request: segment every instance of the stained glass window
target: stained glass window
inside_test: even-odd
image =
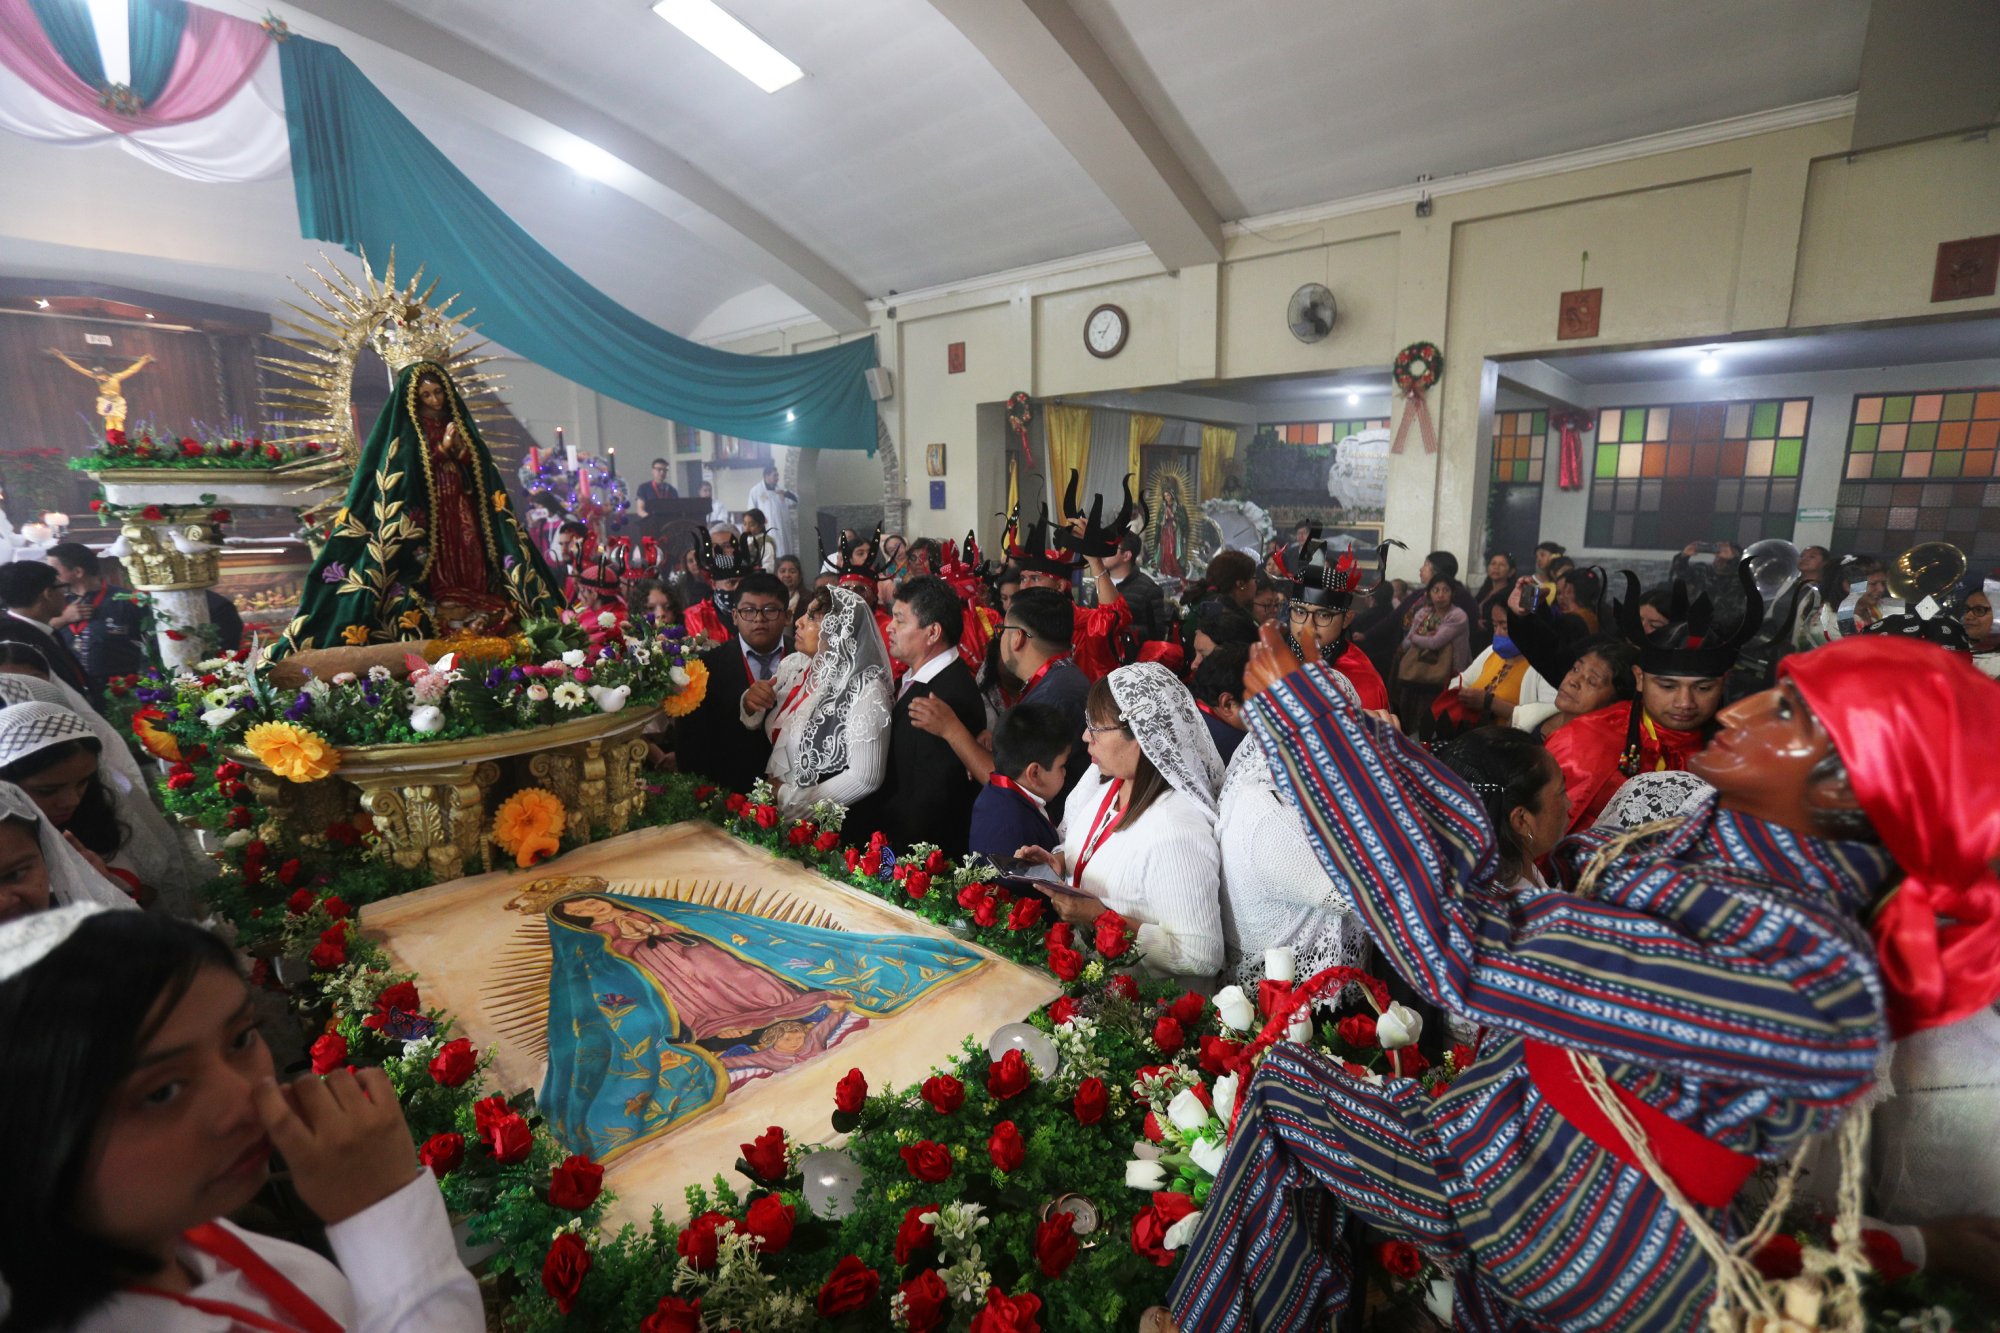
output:
[[[1675,549],[1692,540],[1729,540],[1744,544],[1768,537],[1792,537],[1811,401],[1799,398],[1613,407],[1601,410],[1592,458],[1592,485],[1585,541],[1595,548]]]
[[[1844,553],[1864,553],[1886,558],[1924,541],[1948,541],[1964,550],[1977,568],[2000,559],[2000,387],[1985,388],[1858,395],[1855,400],[1835,518],[1835,548]]]
[[[1330,446],[1351,435],[1370,429],[1388,429],[1390,422],[1385,418],[1285,423],[1264,426],[1259,429],[1273,431],[1277,440],[1284,444]]]
[[[1548,420],[1547,410],[1499,412],[1495,413],[1492,443],[1492,481],[1501,484],[1542,484]]]

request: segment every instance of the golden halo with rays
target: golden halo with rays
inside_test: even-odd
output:
[[[378,282],[363,251],[361,282],[356,282],[322,253],[328,273],[308,266],[320,287],[292,280],[313,307],[288,302],[299,318],[282,320],[274,338],[306,359],[259,356],[259,366],[286,381],[267,387],[262,396],[266,435],[274,440],[316,440],[332,448],[277,470],[304,490],[330,482],[340,485],[335,495],[300,516],[311,528],[336,506],[361,454],[352,408],[354,376],[362,349],[373,349],[395,374],[418,360],[432,360],[446,368],[482,433],[506,431],[511,423],[495,392],[504,375],[480,369],[498,358],[481,354],[486,342],[464,343],[477,329],[466,322],[474,311],[450,313],[457,294],[432,305],[437,283],[422,287],[423,269],[399,285],[394,249]]]
[[[529,882],[505,903],[505,909],[523,914],[506,944],[499,949],[480,992],[497,1033],[538,1060],[547,1059],[547,992],[553,969],[545,914],[552,903],[571,895],[604,892],[640,898],[670,899],[788,923],[839,931],[847,929],[830,913],[782,889],[742,885],[726,881],[608,880],[594,875],[549,876]]]

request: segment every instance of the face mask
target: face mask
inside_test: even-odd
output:
[[[1492,641],[1492,647],[1495,653],[1502,658],[1511,660],[1519,655],[1520,649],[1507,634],[1496,634]]]

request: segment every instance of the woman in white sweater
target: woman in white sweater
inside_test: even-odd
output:
[[[766,774],[777,789],[776,802],[782,819],[800,819],[820,800],[850,806],[876,791],[886,770],[892,701],[887,653],[871,611],[858,595],[838,586],[816,589],[794,629],[796,651],[783,659],[774,675],[771,706],[739,714],[746,728],[762,727],[773,743]]]
[[[1137,946],[1149,970],[1207,986],[1223,963],[1223,937],[1219,898],[1220,856],[1214,824],[1223,765],[1190,693],[1170,671],[1156,663],[1138,663],[1116,669],[1093,685],[1086,704],[1086,738],[1092,763],[1066,801],[1062,846],[1054,852],[1024,846],[1016,855],[1055,869],[1078,893],[1050,895],[1061,918],[1085,926],[1106,907],[1139,924]]]

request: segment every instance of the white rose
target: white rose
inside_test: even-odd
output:
[[[431,734],[441,731],[445,724],[445,715],[441,709],[432,705],[422,705],[412,710],[409,720],[411,729],[420,734]]]
[[[1187,1151],[1190,1159],[1194,1164],[1211,1177],[1219,1176],[1221,1164],[1226,1151],[1226,1143],[1202,1138],[1190,1145]]]
[[[572,669],[584,666],[586,662],[586,654],[582,649],[568,650],[562,654],[562,664]]]
[[[216,707],[202,713],[200,719],[203,724],[211,728],[221,728],[237,716],[237,710],[225,707]]]
[[[1164,1250],[1172,1251],[1184,1246],[1190,1241],[1201,1218],[1201,1212],[1197,1210],[1188,1214],[1170,1226],[1162,1237],[1161,1246]]]
[[[1415,1043],[1419,1040],[1423,1026],[1422,1016],[1411,1008],[1392,1002],[1388,1009],[1376,1018],[1376,1032],[1382,1048],[1386,1050],[1395,1050]]]
[[[527,686],[525,693],[530,700],[538,702],[548,699],[549,695],[549,688],[536,682]]]
[[[684,667],[676,665],[669,672],[669,678],[677,688],[685,688],[689,685],[691,677]]]
[[[1195,1131],[1207,1124],[1211,1114],[1192,1089],[1183,1089],[1170,1101],[1167,1111],[1168,1118],[1173,1125],[1184,1133]]]
[[[1240,986],[1231,985],[1216,993],[1213,999],[1220,1021],[1231,1030],[1239,1032],[1250,1032],[1256,1020],[1256,1009]]]
[[[1157,1161],[1134,1160],[1127,1163],[1125,1171],[1125,1182],[1128,1187],[1150,1192],[1162,1189],[1167,1181],[1164,1167]]]
[[[1287,946],[1268,947],[1265,953],[1265,972],[1268,979],[1276,981],[1290,982],[1295,980],[1296,966],[1296,958],[1293,949]]]
[[[1226,1126],[1231,1123],[1240,1085],[1240,1077],[1235,1074],[1228,1074],[1216,1079],[1211,1089],[1211,1093],[1216,1117]]]
[[[248,829],[239,829],[228,834],[223,840],[223,847],[232,849],[246,845],[254,839],[254,833]]]

